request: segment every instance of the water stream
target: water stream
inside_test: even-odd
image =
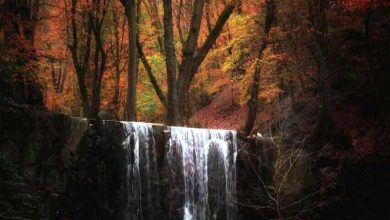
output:
[[[199,219],[235,219],[236,211],[236,207],[234,199],[236,192],[236,172],[235,168],[237,149],[236,133],[231,131],[223,130],[215,130],[175,127],[170,127],[171,137],[169,143],[170,149],[168,153],[181,152],[181,155],[184,180],[184,220]]]
[[[124,219],[153,219],[160,214],[159,195],[159,190],[157,175],[156,157],[155,144],[153,134],[153,129],[150,124],[134,122],[122,122],[124,131],[124,140],[123,145],[125,152],[126,158],[125,160],[126,166],[125,170],[126,180],[124,184],[127,192],[127,209],[124,215]]]
[[[235,203],[236,189],[236,170],[237,140],[235,131],[215,130],[175,127],[167,127],[168,133],[166,140],[166,151],[164,156],[166,163],[163,167],[157,167],[157,153],[152,126],[146,123],[122,122],[124,133],[123,145],[126,156],[125,162],[126,166],[125,170],[126,180],[124,184],[127,198],[126,209],[124,213],[124,219],[156,219],[173,218],[171,214],[164,213],[177,212],[174,216],[187,220],[226,219],[231,220],[236,218],[236,207]],[[160,184],[165,180],[166,184]]]

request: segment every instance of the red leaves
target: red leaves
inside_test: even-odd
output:
[[[386,7],[386,8],[390,7],[390,2],[385,0],[343,0],[341,3],[346,10],[351,11],[364,11],[370,9],[381,7]]]

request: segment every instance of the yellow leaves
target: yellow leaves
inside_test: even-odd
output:
[[[241,90],[240,105],[244,104],[249,100],[250,96],[250,90],[252,85],[253,75],[254,70],[256,66],[256,65],[260,65],[257,59],[255,59],[251,61],[245,75],[242,77],[240,82],[241,86],[240,85]]]
[[[247,32],[249,31],[250,27],[250,25],[249,25],[252,21],[251,17],[247,15],[241,14],[236,14],[232,15],[229,21],[229,25],[231,34],[236,35],[243,35]]]
[[[223,62],[221,70],[226,73],[232,70],[236,67],[236,65],[240,58],[239,52],[234,52],[234,53],[226,58],[225,62]]]
[[[268,47],[263,53],[262,59],[255,58],[248,62],[246,70],[246,74],[240,79],[241,91],[240,104],[244,104],[248,101],[250,97],[250,93],[252,86],[255,69],[258,64],[261,69],[260,73],[260,88],[259,97],[260,101],[265,103],[269,103],[276,99],[276,98],[284,91],[280,89],[275,81],[275,72],[276,66],[280,61],[288,58],[287,54],[283,53],[277,54],[273,52],[272,47]]]
[[[260,80],[260,86],[259,99],[263,102],[268,104],[275,100],[283,91],[278,87],[276,83],[273,83],[269,82],[262,77],[263,80]],[[250,88],[251,90],[253,74],[247,74],[247,77],[243,78],[242,82],[241,83],[242,91],[240,99],[240,104],[242,105],[246,103],[249,100],[250,96]]]

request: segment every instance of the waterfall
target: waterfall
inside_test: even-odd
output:
[[[191,220],[224,219],[230,220],[237,219],[237,213],[235,201],[236,191],[236,169],[237,141],[236,132],[225,130],[215,130],[175,127],[165,127],[165,132],[153,134],[153,128],[150,124],[134,122],[122,122],[124,134],[122,146],[125,154],[123,180],[123,192],[124,200],[123,219],[178,219]],[[159,160],[165,161],[157,163],[157,152]],[[155,134],[159,137],[156,145]],[[163,148],[155,149],[162,144]],[[164,147],[164,143],[166,147],[164,153]]]
[[[181,162],[184,186],[184,193],[183,218],[186,220],[197,219],[201,220],[208,219],[236,219],[236,207],[235,203],[236,187],[236,165],[237,147],[236,132],[224,130],[212,130],[177,127],[170,127],[171,137],[169,141],[169,146],[168,157],[171,158],[170,167],[178,166],[177,158],[181,158]]]
[[[125,155],[125,172],[124,191],[127,192],[127,201],[126,208],[124,211],[124,219],[155,219],[160,214],[158,182],[158,177],[156,163],[156,158],[155,143],[153,135],[153,129],[150,124],[134,122],[123,122],[124,138],[123,144]]]

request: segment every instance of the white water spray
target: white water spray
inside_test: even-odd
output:
[[[128,204],[127,205],[128,209],[125,214],[125,219],[142,219],[144,218],[153,219],[153,213],[149,210],[154,210],[155,214],[158,212],[155,198],[152,198],[152,186],[151,181],[152,175],[156,175],[155,158],[156,157],[155,146],[153,135],[153,130],[150,124],[135,122],[123,122],[124,137],[123,146],[126,153],[126,180]]]
[[[236,165],[237,145],[236,132],[224,130],[212,130],[177,127],[170,127],[171,137],[169,144],[169,154],[176,152],[181,152],[184,181],[184,205],[183,210],[184,214],[183,219],[188,220],[197,219],[202,220],[214,218],[221,213],[211,213],[209,205],[209,179],[208,170],[216,168],[207,166],[212,162],[208,160],[212,150],[218,154],[223,159],[225,182],[225,212],[223,215],[226,220],[235,219],[236,211],[236,206],[233,199],[236,194]],[[213,209],[219,209],[213,206]]]

